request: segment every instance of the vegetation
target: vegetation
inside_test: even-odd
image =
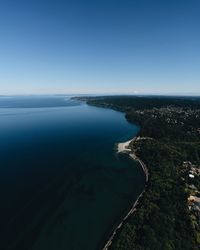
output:
[[[188,108],[188,107],[193,109],[200,108],[200,98],[198,97],[172,97],[154,96],[150,96],[146,97],[142,96],[105,96],[103,97],[75,97],[76,100],[87,101],[88,104],[95,105],[105,107],[110,107],[114,109],[121,110],[135,109],[138,110],[157,108],[160,108],[168,106],[184,107]]]
[[[111,248],[113,250],[192,250],[199,249],[200,241],[200,228],[198,219],[188,207],[188,199],[190,192],[187,187],[191,184],[188,176],[189,170],[183,167],[183,161],[189,161],[200,166],[200,98],[184,98],[140,97],[101,97],[93,98],[83,98],[90,104],[105,107],[109,107],[126,112],[126,118],[131,122],[139,124],[141,128],[139,136],[150,138],[146,140],[139,140],[132,144],[132,148],[140,159],[148,166],[150,176],[146,191],[142,197],[136,211],[127,221],[115,238]],[[200,188],[200,178],[195,178],[193,182],[197,188]]]
[[[180,173],[182,161],[181,153],[173,144],[165,143],[155,140],[150,140],[148,141],[139,142],[137,153],[140,158],[148,165],[150,172],[150,178],[146,192],[135,214],[131,217],[127,223],[127,227],[131,228],[134,238],[131,239],[131,243],[134,247],[129,249],[192,249],[198,249],[194,230],[190,219],[190,215],[187,204],[187,200],[188,194],[185,189],[185,183]],[[121,239],[126,238],[126,232],[123,228],[118,238],[113,244],[112,249],[127,249],[128,242],[122,243]]]

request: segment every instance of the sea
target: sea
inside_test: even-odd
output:
[[[0,250],[99,250],[104,244],[106,239],[120,220],[124,216],[144,187],[145,181],[144,173],[138,163],[123,155],[116,155],[116,144],[134,137],[138,133],[139,129],[136,125],[128,123],[123,113],[108,109],[95,107],[73,99],[69,96],[61,95],[53,96],[0,96]]]

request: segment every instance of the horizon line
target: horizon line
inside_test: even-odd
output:
[[[198,93],[147,93],[143,92],[139,93],[119,93],[108,92],[104,93],[40,93],[22,94],[18,94],[20,93],[14,94],[0,94],[0,97],[18,97],[22,96],[26,97],[31,96],[151,96],[176,97],[200,97],[200,93],[196,94]]]

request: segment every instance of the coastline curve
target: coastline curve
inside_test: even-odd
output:
[[[131,144],[141,139],[148,139],[146,138],[142,138],[138,136],[139,137],[134,137],[133,139],[123,142],[121,142],[117,144],[117,153],[120,154],[128,154],[131,159],[138,162],[140,165],[145,175],[145,186],[142,192],[141,192],[136,200],[130,209],[120,222],[115,228],[102,249],[103,250],[108,250],[112,244],[114,239],[116,235],[118,230],[123,226],[125,222],[136,210],[136,208],[139,203],[139,201],[143,195],[146,189],[147,184],[149,179],[149,172],[147,167],[144,163],[135,153],[131,148],[130,145]]]

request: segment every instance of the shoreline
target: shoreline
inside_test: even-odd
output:
[[[139,203],[140,198],[142,197],[146,189],[146,186],[148,182],[149,178],[149,174],[148,169],[142,160],[138,158],[133,150],[131,150],[130,145],[131,143],[141,139],[141,137],[134,137],[134,138],[125,142],[121,142],[117,144],[117,154],[128,154],[131,159],[135,161],[139,162],[140,166],[141,166],[143,171],[145,175],[145,186],[142,192],[141,192],[136,200],[128,212],[123,218],[120,222],[116,227],[113,232],[108,239],[105,244],[102,250],[108,250],[112,243],[116,235],[118,230],[122,227],[125,222],[129,217],[131,215],[136,211],[136,207]]]
[[[135,141],[147,139],[152,139],[150,138],[141,137],[137,136],[139,137],[134,137],[134,138],[125,142],[122,142],[118,143],[117,148],[117,153],[120,154],[124,153],[129,155],[129,157],[133,159],[135,161],[139,162],[144,172],[146,179],[146,184],[148,181],[149,174],[148,169],[144,163],[140,158],[136,156],[135,152],[130,148],[130,144],[135,142]]]

